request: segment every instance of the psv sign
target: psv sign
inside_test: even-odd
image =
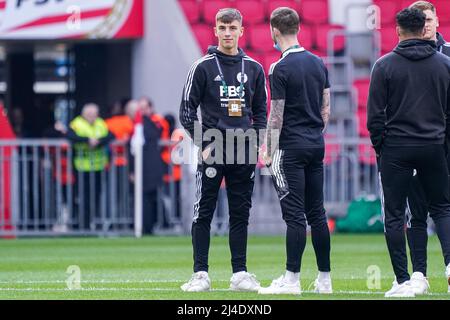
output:
[[[143,12],[144,0],[0,0],[0,39],[106,39],[129,38],[138,38],[143,36]]]

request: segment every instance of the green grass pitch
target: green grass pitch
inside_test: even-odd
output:
[[[391,287],[393,275],[383,235],[332,235],[332,276],[335,294],[327,296],[313,294],[311,284],[318,274],[311,242],[309,237],[302,265],[301,281],[303,292],[302,296],[260,296],[255,293],[239,293],[228,291],[231,268],[227,237],[214,237],[211,242],[210,257],[210,275],[213,291],[205,293],[184,293],[179,288],[181,284],[190,278],[192,270],[192,249],[189,237],[146,237],[141,239],[125,238],[81,238],[0,240],[0,299],[99,299],[198,300],[203,299],[207,300],[306,299],[383,299],[383,293]],[[285,255],[284,237],[262,237],[250,236],[248,247],[248,264],[249,272],[254,273],[264,286],[270,285],[271,280],[283,274]],[[431,287],[431,295],[415,299],[450,299],[444,274],[445,270],[439,244],[436,237],[431,237],[429,244],[429,269],[428,274]],[[68,290],[66,282],[70,275],[66,271],[72,265],[79,266],[81,274],[81,290]],[[381,287],[373,289],[367,288],[367,267],[377,265],[381,273]]]

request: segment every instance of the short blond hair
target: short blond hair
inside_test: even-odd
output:
[[[422,11],[431,10],[435,15],[436,13],[436,9],[434,5],[430,2],[426,1],[417,1],[415,2],[408,7],[410,8],[414,8]]]

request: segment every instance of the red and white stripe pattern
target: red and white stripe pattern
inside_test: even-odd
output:
[[[15,0],[0,0],[0,39],[51,39],[74,38],[94,38],[98,37],[105,38],[113,38],[118,29],[124,24],[129,17],[134,0],[80,0],[50,1],[44,5],[36,5],[34,1],[23,1],[18,8]],[[76,21],[79,16],[79,24],[70,22]]]

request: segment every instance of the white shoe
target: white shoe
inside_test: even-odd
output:
[[[414,272],[411,277],[410,281],[410,285],[415,295],[423,295],[427,294],[429,289],[430,289],[429,283],[426,277],[420,272]]]
[[[230,284],[230,289],[234,291],[240,291],[257,292],[260,288],[260,283],[256,280],[256,276],[247,272],[238,272],[231,277]]]
[[[393,286],[390,290],[385,293],[385,297],[388,298],[410,298],[415,297],[415,295],[409,281],[405,281],[405,282],[399,285],[396,280],[395,282],[394,280],[393,285]]]
[[[318,276],[315,281],[314,284],[314,291],[315,293],[324,294],[332,294],[333,292],[332,287],[331,278],[326,279],[322,279]]]
[[[186,292],[200,292],[209,291],[211,287],[210,280],[207,272],[201,271],[203,272],[200,272],[194,273],[189,281],[181,286],[181,289]]]
[[[448,293],[450,293],[450,263],[446,268],[446,275],[448,283]]]
[[[273,280],[270,286],[265,288],[261,288],[258,292],[260,294],[294,294],[299,295],[301,294],[301,290],[300,283],[298,280],[294,283],[289,283],[286,281],[284,276],[281,276],[281,277],[275,280]]]

